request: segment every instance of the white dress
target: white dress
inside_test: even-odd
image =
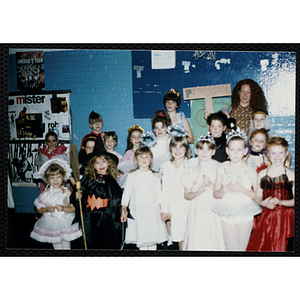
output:
[[[171,231],[172,241],[178,242],[182,241],[185,233],[186,226],[188,213],[191,202],[184,199],[184,187],[181,182],[182,177],[184,172],[184,162],[180,167],[176,167],[170,161],[163,164],[160,171],[162,179],[162,192],[161,207],[161,211],[165,213],[169,213],[171,216]]]
[[[183,250],[214,251],[224,251],[225,249],[222,227],[220,217],[211,210],[214,205],[220,201],[220,200],[213,197],[213,190],[206,186],[206,191],[193,199],[192,198],[189,212],[186,233],[183,241],[182,248]],[[200,162],[198,158],[194,158],[189,161],[189,165],[183,176],[182,181],[183,185],[187,188],[192,188],[192,192],[196,192],[203,183],[203,177],[204,175],[208,176],[211,182],[214,183],[216,178],[217,167],[221,164],[214,159],[200,165]]]
[[[217,204],[211,209],[220,216],[222,220],[229,223],[234,224],[241,222],[251,221],[253,218],[253,216],[259,214],[263,209],[252,199],[248,196],[242,193],[231,192],[225,194]],[[237,182],[241,183],[243,187],[250,190],[252,185],[252,179],[256,172],[255,169],[248,165],[244,173],[243,174],[237,173],[229,173],[227,169],[230,163],[231,162],[225,162],[221,164],[218,170],[219,174],[222,178],[222,186],[225,186],[231,182]]]
[[[130,244],[136,244],[138,248],[155,244],[161,243],[167,240],[165,225],[161,219],[161,214],[159,205],[161,194],[161,187],[159,179],[152,171],[143,172],[139,170],[129,173],[126,181],[121,204],[127,206],[133,218],[127,218],[127,226],[125,239],[125,243]]]
[[[53,243],[60,243],[64,240],[67,241],[71,241],[76,239],[83,235],[78,223],[72,224],[75,217],[75,213],[67,213],[63,211],[58,211],[55,209],[54,213],[47,212],[43,214],[39,220],[35,223],[34,228],[30,235],[30,237],[40,242]],[[54,190],[51,187],[40,194],[36,200],[34,201],[34,205],[38,208],[42,208],[59,205],[68,206],[69,204],[67,200],[67,194],[63,193],[62,189]]]
[[[171,138],[169,134],[166,134],[164,137],[160,138],[156,138],[156,143],[151,149],[151,150],[153,154],[153,158],[152,169],[158,172],[162,164],[170,160],[171,156],[169,148],[169,143],[170,145]]]

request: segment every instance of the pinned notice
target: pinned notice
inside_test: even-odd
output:
[[[170,69],[175,68],[176,64],[176,52],[174,51],[151,51],[151,57],[152,69]]]

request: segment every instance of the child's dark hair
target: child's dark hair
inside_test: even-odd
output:
[[[171,154],[171,151],[174,146],[175,147],[179,144],[180,144],[186,149],[185,156],[188,159],[190,159],[192,156],[191,150],[190,149],[189,144],[186,138],[187,137],[180,136],[182,137],[177,136],[172,138],[169,145],[169,150]],[[174,157],[172,156],[170,160],[173,161],[174,161]]]
[[[62,186],[66,186],[67,184],[66,180],[65,179],[66,173],[62,166],[58,164],[54,163],[47,168],[44,174],[44,181],[48,184],[50,184],[50,176],[56,175],[59,174],[62,176]]]
[[[58,139],[58,138],[57,134],[53,131],[49,131],[49,133],[48,131],[45,137],[45,141],[47,141],[47,140],[50,136],[54,136],[57,141]]]
[[[118,174],[117,170],[117,166],[114,160],[108,156],[104,154],[100,154],[102,155],[97,155],[91,158],[88,163],[87,168],[85,175],[85,176],[89,175],[91,181],[96,181],[97,177],[97,175],[94,166],[95,163],[97,158],[104,158],[108,163],[108,167],[107,171],[109,175],[116,179]]]
[[[215,148],[215,144],[209,141],[201,140],[197,142],[195,146],[196,149],[202,149],[204,148],[204,144],[207,144],[208,148],[212,150],[216,149]]]
[[[100,115],[97,113],[93,111],[92,111],[89,116],[89,124],[92,124],[98,122],[103,122],[103,121]]]
[[[171,100],[175,102],[176,102],[176,108],[177,110],[180,106],[181,102],[181,96],[179,92],[174,89],[170,89],[165,95],[163,101],[165,109],[166,107],[166,101]]]
[[[224,126],[228,126],[228,119],[226,115],[220,111],[215,113],[210,114],[207,118],[207,125],[209,125],[210,126],[213,120],[217,120],[221,122],[223,125]]]
[[[172,123],[169,114],[163,110],[157,110],[152,118],[152,128],[154,131],[155,125],[156,123],[161,122],[164,126],[169,127]]]
[[[104,142],[107,138],[112,137],[113,139],[113,141],[114,139],[117,145],[118,140],[117,136],[115,132],[116,131],[106,131],[104,137]]]
[[[153,154],[151,150],[148,146],[141,146],[143,147],[139,147],[135,152],[135,159],[136,159],[138,155],[149,154],[153,160]],[[156,172],[155,171],[151,169],[151,164],[148,169],[154,173],[158,173]],[[137,168],[136,169],[129,171],[131,172],[133,172],[139,169]]]
[[[140,131],[138,132],[143,133],[143,129],[140,127],[136,125],[132,126],[132,127],[128,129],[127,143],[127,147],[125,151],[125,152],[133,148],[133,145],[131,141],[131,136],[134,131]]]
[[[250,140],[258,134],[259,134],[259,133],[264,135],[266,139],[266,143],[267,143],[269,138],[268,135],[268,130],[264,129],[266,128],[260,128],[262,129],[257,129],[252,132],[249,139]]]

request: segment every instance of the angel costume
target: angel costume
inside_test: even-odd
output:
[[[78,223],[73,223],[75,217],[75,213],[67,213],[63,211],[59,211],[55,209],[54,213],[46,212],[44,213],[39,220],[35,223],[34,228],[30,235],[30,237],[40,242],[51,243],[53,244],[60,243],[64,240],[65,241],[71,241],[79,238],[82,234]],[[34,202],[34,204],[38,209],[58,205],[67,206],[69,205],[66,192],[63,191],[67,188],[55,189],[51,187],[42,192]]]
[[[159,204],[161,196],[161,187],[159,178],[151,171],[144,172],[137,170],[128,174],[122,199],[122,205],[128,207],[131,217],[128,215],[127,222],[128,226],[126,231],[125,242],[127,244],[136,244],[138,248],[161,243],[167,240],[167,235],[165,225],[161,219],[160,213],[161,215]]]
[[[182,241],[185,233],[187,218],[190,205],[190,201],[184,199],[184,187],[181,182],[182,177],[184,172],[184,163],[178,168],[174,166],[170,160],[161,166],[160,172],[162,179],[162,193],[161,208],[161,212],[168,213],[171,215],[171,231],[172,241],[178,242]]]
[[[159,171],[160,168],[162,164],[170,160],[171,157],[169,149],[169,145],[171,140],[171,136],[167,133],[164,137],[158,138],[155,139],[155,144],[151,149],[151,150],[153,154],[153,158],[152,169],[155,171]]]
[[[222,228],[220,217],[210,209],[221,200],[213,197],[213,190],[207,187],[206,186],[206,191],[189,202],[191,202],[188,217],[187,227],[182,246],[182,250],[217,251],[221,251],[225,250]],[[198,158],[193,158],[189,160],[187,168],[183,176],[181,181],[185,188],[189,188],[193,187],[192,192],[196,192],[203,183],[203,179],[204,175],[208,176],[211,182],[215,183],[217,167],[221,164],[215,160],[211,160],[202,164]]]
[[[222,220],[231,224],[235,224],[240,222],[251,221],[254,215],[256,215],[260,213],[262,209],[255,201],[248,196],[242,193],[231,192],[225,194],[219,202],[212,207],[212,210],[220,216]],[[256,170],[248,165],[245,172],[243,174],[237,173],[230,173],[227,169],[230,162],[224,162],[219,166],[218,170],[219,174],[222,178],[222,185],[225,186],[232,182],[239,182],[244,187],[250,191],[252,186],[251,179],[255,175]]]

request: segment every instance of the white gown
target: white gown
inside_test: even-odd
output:
[[[171,216],[171,231],[172,241],[179,242],[183,240],[186,228],[187,218],[190,205],[191,201],[186,200],[184,197],[184,187],[181,182],[182,177],[184,172],[184,163],[179,167],[177,168],[169,161],[162,165],[160,171],[162,179],[162,190],[161,211],[165,213],[169,213]]]
[[[211,210],[214,205],[220,201],[220,200],[213,197],[213,190],[207,186],[205,192],[196,197],[190,201],[191,203],[188,218],[186,233],[183,241],[182,248],[184,250],[213,251],[224,251],[225,249],[222,227],[220,217]],[[194,158],[189,161],[189,165],[183,176],[182,181],[183,185],[187,188],[192,188],[192,192],[196,192],[203,183],[203,177],[204,175],[208,176],[211,182],[214,183],[216,178],[217,166],[221,164],[215,160],[211,160],[205,163],[201,164],[198,158]]]
[[[161,215],[159,204],[161,196],[161,187],[159,179],[152,171],[143,172],[139,170],[133,172],[128,174],[122,198],[121,204],[128,207],[133,218],[127,218],[127,222],[128,226],[126,230],[125,243],[130,244],[136,244],[138,248],[161,243],[167,240],[165,225],[161,219],[160,213]]]

